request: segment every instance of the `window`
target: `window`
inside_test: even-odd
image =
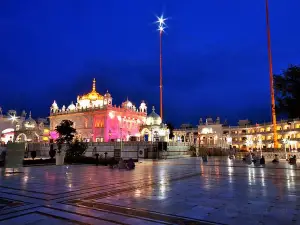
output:
[[[98,137],[97,139],[96,137],[96,142],[103,142],[104,140],[104,138],[102,137]]]
[[[103,122],[104,121],[96,121],[95,126],[97,128],[103,128],[104,127]]]

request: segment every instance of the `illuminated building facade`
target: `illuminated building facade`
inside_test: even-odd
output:
[[[28,118],[26,120],[26,112],[24,111],[18,116],[16,110],[7,110],[7,114],[3,114],[1,107],[0,110],[0,123],[1,143],[6,145],[8,141],[15,142],[32,142],[49,141],[49,130],[47,126],[47,119],[40,119],[39,118],[37,122],[31,118],[31,112]]]
[[[152,111],[148,116],[147,116],[145,124],[141,126],[141,130],[140,134],[142,138],[140,140],[154,142],[161,141],[168,142],[169,140],[169,136],[170,132],[165,123],[163,125],[161,117],[155,112],[155,108],[153,106]]]
[[[50,135],[49,125],[47,125],[47,120],[41,118],[36,121],[31,116],[31,111],[28,118],[25,117],[25,119],[21,121],[17,121],[15,128],[15,142],[48,142],[49,140],[49,133]]]
[[[200,146],[206,147],[235,148],[243,150],[265,150],[274,148],[272,127],[272,123],[256,124],[252,125],[246,120],[240,120],[238,126],[228,126],[224,124],[221,124],[219,118],[215,121],[208,117],[204,123],[200,120],[199,124],[196,128],[176,129],[174,131],[174,137],[173,141],[185,142],[189,142],[198,146],[200,141]],[[279,149],[296,150],[300,149],[300,122],[299,118],[294,120],[282,120],[277,122],[278,146]]]
[[[96,91],[96,81],[94,78],[93,82],[92,91],[86,95],[78,96],[75,104],[72,102],[67,108],[64,104],[60,109],[55,100],[50,109],[50,134],[53,139],[57,138],[57,134],[55,132],[55,128],[60,124],[62,120],[70,120],[74,123],[74,127],[77,131],[78,138],[84,141],[91,142],[102,142],[117,141],[140,140],[140,127],[146,122],[147,110],[146,104],[143,101],[137,109],[133,103],[127,99],[127,101],[123,102],[121,106],[113,106],[112,101],[112,97],[107,91],[103,96]]]
[[[0,130],[1,138],[0,142],[3,144],[5,144],[9,141],[13,141],[14,139],[14,134],[15,128],[17,121],[17,114],[15,110],[11,110],[7,111],[7,114],[3,114],[2,108],[0,106]],[[23,116],[19,118],[20,121],[24,120],[24,118]]]

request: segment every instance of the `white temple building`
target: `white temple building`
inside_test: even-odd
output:
[[[167,125],[162,123],[161,117],[155,112],[155,109],[153,105],[152,112],[147,116],[146,121],[146,122],[141,128],[141,133],[140,131],[141,137],[141,139],[145,141],[157,142],[160,141],[168,142],[169,141],[169,137],[170,131],[167,126]]]

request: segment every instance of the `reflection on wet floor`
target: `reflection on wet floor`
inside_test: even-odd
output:
[[[159,161],[160,162],[145,161],[137,164],[136,169],[132,171],[114,170],[104,167],[81,165],[74,166],[28,167],[23,169],[24,173],[20,175],[3,177],[0,181],[0,188],[5,189],[19,190],[22,194],[42,198],[51,203],[52,199],[67,198],[64,202],[66,209],[72,206],[79,208],[90,208],[97,212],[108,211],[113,214],[110,218],[117,218],[113,215],[120,215],[145,221],[152,220],[171,223],[177,221],[186,224],[191,222],[195,224],[205,221],[228,224],[300,224],[300,205],[299,201],[300,191],[300,169],[296,166],[291,166],[284,161],[276,165],[268,161],[264,167],[245,164],[240,161],[210,157],[207,163],[203,163],[199,158],[193,158]]]

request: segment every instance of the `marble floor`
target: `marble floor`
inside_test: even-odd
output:
[[[134,171],[118,170],[112,170],[106,167],[86,165],[25,167],[13,174],[8,171],[1,170],[0,185],[0,225],[9,224],[44,224],[144,224],[265,224],[300,224],[300,168],[289,165],[283,161],[276,165],[269,162],[263,167],[245,164],[237,160],[233,161],[226,158],[219,158],[215,157],[204,163],[198,158],[191,158],[157,161],[159,162],[145,161],[138,163]]]

